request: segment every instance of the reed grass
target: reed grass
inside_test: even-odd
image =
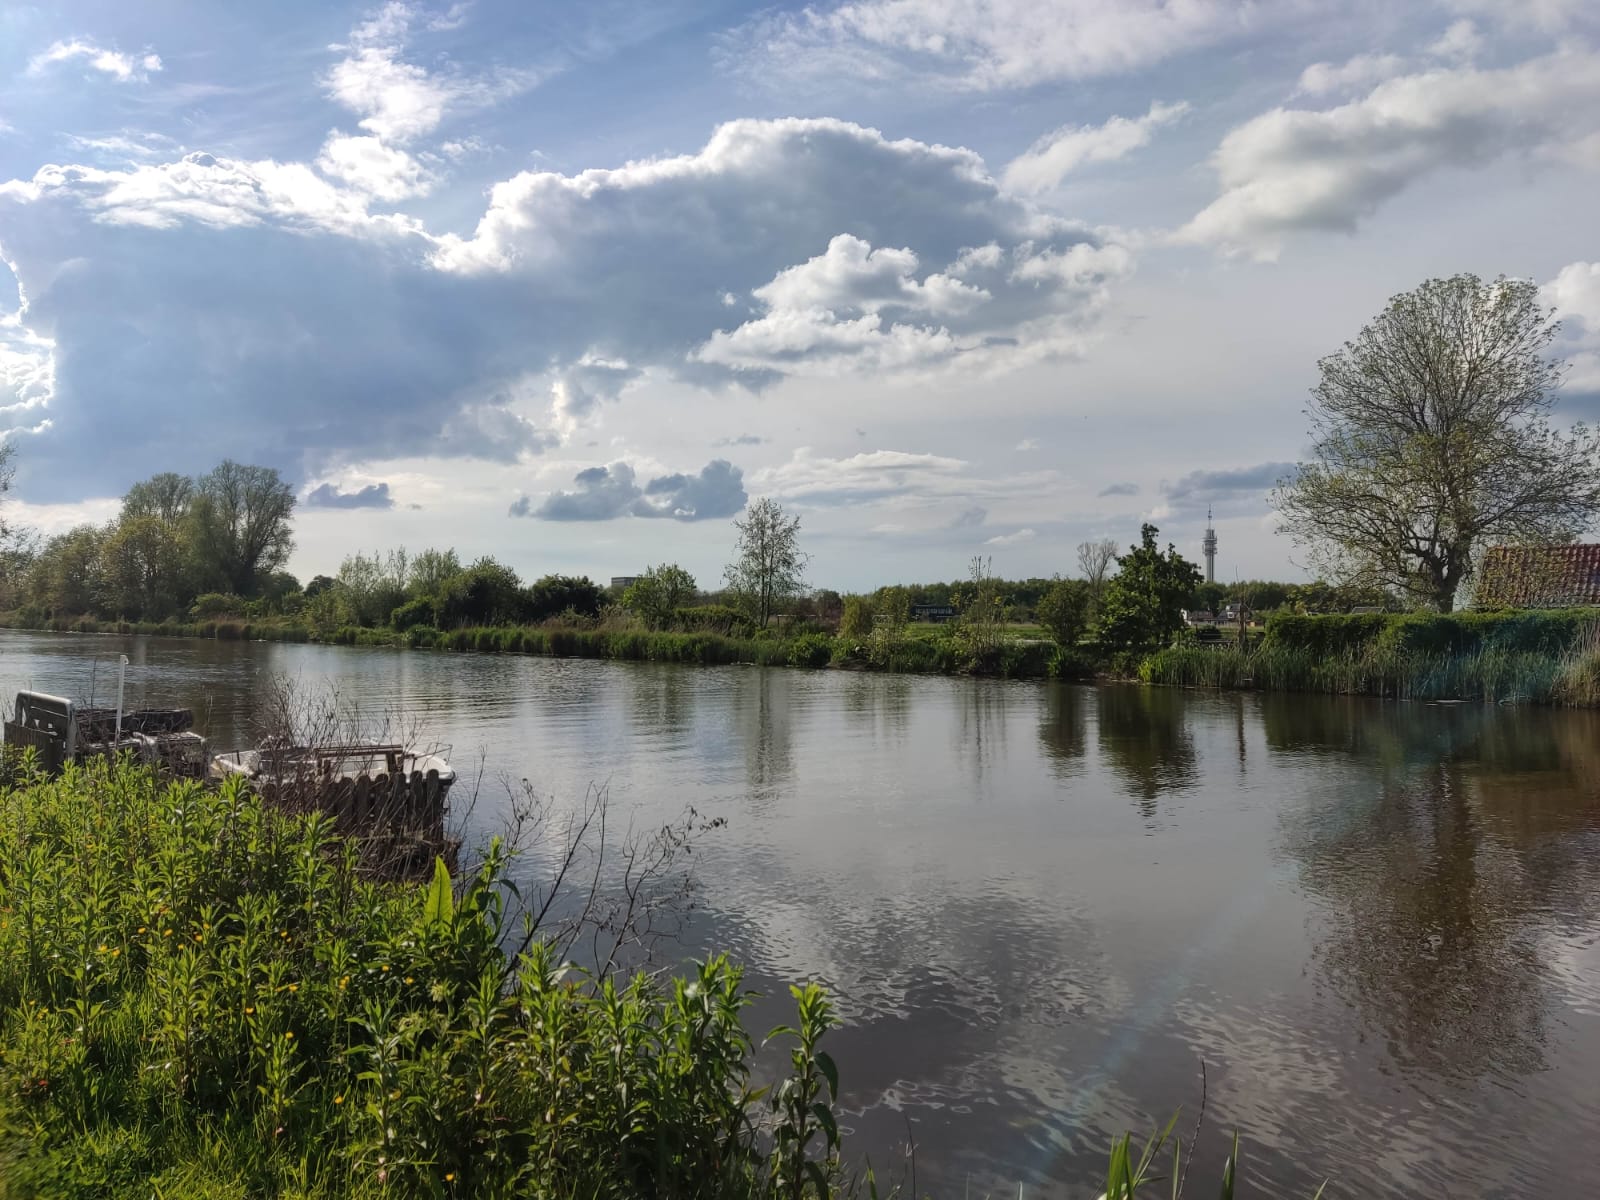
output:
[[[1256,648],[1175,646],[1147,657],[1140,667],[1140,678],[1146,682],[1188,687],[1370,695],[1406,700],[1451,700],[1572,706],[1600,705],[1600,645],[1591,639],[1560,653],[1510,649],[1495,645],[1456,653],[1407,650],[1375,639],[1362,648],[1323,653],[1275,644],[1270,638]]]

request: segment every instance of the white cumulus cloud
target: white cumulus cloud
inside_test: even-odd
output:
[[[1585,393],[1600,393],[1600,262],[1579,262],[1568,263],[1542,290],[1542,300],[1555,310],[1563,325],[1561,351],[1565,353],[1572,365],[1564,385],[1571,391]]]
[[[1130,253],[1074,222],[1035,210],[998,186],[977,155],[831,120],[746,121],[724,125],[693,153],[578,172],[528,171],[493,187],[484,216],[467,236],[433,233],[418,218],[374,211],[379,200],[422,185],[388,143],[332,140],[319,164],[237,159],[200,152],[118,168],[58,164],[0,186],[5,247],[31,303],[10,325],[12,394],[37,397],[26,426],[52,422],[27,455],[43,486],[75,492],[74,463],[127,462],[126,470],[193,469],[191,429],[201,422],[219,433],[209,450],[331,478],[354,463],[420,453],[515,462],[568,440],[647,371],[690,386],[767,385],[788,374],[912,370],[954,361],[990,372],[1081,353],[1094,340],[1113,285],[1133,267]],[[131,397],[153,397],[136,428],[104,417]]]
[[[375,136],[353,136],[335,133],[326,140],[316,165],[325,175],[341,180],[355,189],[380,200],[394,201],[427,193],[436,181],[424,165],[406,151],[387,145]]]
[[[1480,167],[1513,154],[1583,163],[1592,149],[1600,119],[1600,54],[1575,46],[1498,70],[1463,67],[1427,70],[1387,80],[1360,99],[1325,110],[1277,108],[1228,132],[1213,158],[1222,193],[1179,232],[1179,240],[1212,244],[1265,257],[1274,256],[1286,235],[1302,230],[1352,231],[1385,202],[1418,181],[1443,169]]]

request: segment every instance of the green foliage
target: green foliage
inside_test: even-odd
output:
[[[397,606],[391,611],[389,623],[393,628],[407,630],[419,625],[430,626],[434,624],[436,618],[434,601],[428,597],[419,596]]]
[[[235,594],[210,592],[202,594],[196,598],[190,610],[191,616],[198,620],[243,613],[245,602],[243,598]]]
[[[735,608],[723,605],[710,604],[679,608],[674,611],[672,624],[679,630],[686,632],[706,632],[719,634],[723,636],[748,636],[756,628],[747,616]]]
[[[1441,611],[1451,611],[1461,583],[1470,577],[1483,549],[1495,541],[1529,544],[1569,542],[1591,524],[1600,507],[1600,435],[1579,424],[1564,432],[1550,424],[1565,365],[1547,353],[1560,328],[1533,281],[1460,275],[1426,281],[1414,290],[1392,297],[1386,308],[1341,349],[1318,362],[1319,381],[1312,390],[1310,459],[1279,485],[1275,498],[1281,526],[1334,578],[1359,578],[1393,588]]]
[[[231,783],[216,791],[159,782],[141,768],[101,763],[50,782],[30,777],[0,788],[0,1090],[0,1168],[4,1194],[119,1200],[156,1196],[646,1196],[824,1197],[842,1185],[835,1104],[839,1072],[819,1043],[834,1021],[825,996],[814,984],[796,991],[797,1021],[773,1036],[793,1043],[789,1070],[766,1095],[749,1087],[752,1047],[740,1020],[749,999],[738,968],[716,957],[679,979],[588,977],[560,963],[538,937],[516,958],[502,952],[514,894],[507,851],[496,844],[473,876],[453,882],[440,863],[426,885],[372,882],[358,870],[360,851],[317,815],[283,815]]]
[[[801,667],[820,668],[828,665],[833,655],[833,640],[825,634],[813,632],[801,635],[790,642],[788,658],[790,665]]]
[[[600,588],[589,578],[551,574],[541,578],[527,588],[524,595],[521,619],[537,622],[553,618],[569,612],[582,617],[594,617],[599,615],[604,599]]]
[[[1090,584],[1081,580],[1057,579],[1034,608],[1037,622],[1048,631],[1058,647],[1069,650],[1076,646],[1086,629],[1091,598]]]
[[[1270,646],[1327,655],[1364,651],[1372,646],[1388,653],[1462,654],[1488,649],[1558,656],[1585,643],[1594,627],[1600,624],[1600,609],[1579,609],[1481,612],[1382,614],[1276,615],[1267,621],[1267,641]]]
[[[807,556],[798,547],[800,517],[787,515],[776,502],[768,497],[752,502],[734,524],[737,534],[734,558],[725,571],[725,581],[738,606],[758,629],[765,629],[773,616],[781,612],[802,588]]]
[[[673,624],[675,613],[693,600],[697,590],[696,582],[690,573],[674,563],[650,567],[633,585],[626,589],[621,598],[622,606],[635,615],[650,631],[664,630]]]
[[[465,570],[447,579],[439,592],[436,605],[437,623],[441,628],[514,623],[524,618],[525,601],[519,578],[514,571],[489,556],[478,560]]]
[[[1119,571],[1107,584],[1101,601],[1098,632],[1100,643],[1113,650],[1135,652],[1152,650],[1168,644],[1183,625],[1183,605],[1201,579],[1200,571],[1169,545],[1164,556],[1156,546],[1157,528],[1147,523],[1141,528],[1141,542],[1118,560]]]
[[[908,592],[904,587],[892,586],[879,589],[873,599],[873,616],[869,639],[869,659],[874,665],[894,670],[906,640],[906,632],[910,617],[910,601]]]
[[[873,626],[873,603],[867,596],[853,594],[844,597],[838,629],[839,636],[852,639],[864,639],[870,636]]]
[[[261,577],[282,567],[294,545],[289,522],[296,502],[293,491],[274,468],[246,465],[226,460],[195,482],[185,522],[190,549],[199,583],[243,595],[255,595]]]
[[[975,555],[970,561],[968,581],[951,591],[951,601],[960,613],[955,636],[966,660],[967,668],[983,674],[1000,674],[998,658],[1003,648],[1004,626],[1009,618],[1009,606],[1003,582],[993,575],[990,559]]]

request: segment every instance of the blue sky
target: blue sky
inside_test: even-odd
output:
[[[50,530],[110,516],[126,484],[160,470],[203,471],[224,455],[280,467],[302,493],[294,568],[330,572],[352,548],[442,545],[498,556],[521,570],[622,574],[673,559],[714,583],[729,552],[731,519],[749,496],[772,495],[801,514],[814,583],[842,588],[955,576],[975,553],[1009,576],[1070,571],[1081,539],[1133,540],[1146,518],[1195,557],[1208,506],[1217,510],[1222,576],[1296,576],[1294,548],[1272,532],[1267,490],[1304,449],[1304,404],[1318,357],[1336,349],[1395,292],[1457,270],[1535,278],[1564,320],[1565,418],[1591,416],[1600,397],[1600,9],[1585,0],[1459,0],[1406,4],[1197,0],[876,0],[777,7],[719,3],[476,3],[6,5],[0,13],[0,419],[20,451],[13,518]]]

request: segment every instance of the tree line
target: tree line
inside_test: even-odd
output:
[[[770,499],[756,499],[734,524],[735,545],[720,588],[703,590],[690,571],[670,562],[651,567],[628,588],[614,595],[586,576],[550,574],[528,583],[492,556],[463,563],[453,549],[361,551],[345,557],[336,574],[315,576],[304,585],[282,568],[292,548],[293,491],[274,469],[227,461],[198,478],[164,472],[130,487],[115,518],[102,525],[83,525],[47,539],[11,538],[0,552],[0,611],[152,622],[244,617],[301,621],[322,632],[344,627],[409,629],[600,621],[611,614],[654,631],[681,629],[750,634],[779,624],[837,631],[847,637],[893,637],[918,605],[951,607],[980,652],[1009,624],[1038,622],[1063,646],[1092,631],[1108,644],[1133,647],[1181,624],[1182,609],[1242,603],[1259,612],[1288,606],[1304,611],[1374,602],[1371,591],[1262,581],[1230,585],[1205,584],[1174,549],[1158,554],[1153,526],[1123,555],[1111,539],[1083,542],[1077,549],[1078,578],[999,579],[986,560],[975,560],[965,580],[892,586],[861,596],[805,587],[807,556],[800,547],[800,519]]]

